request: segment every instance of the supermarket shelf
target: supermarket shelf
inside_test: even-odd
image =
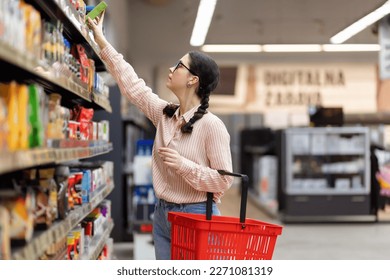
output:
[[[112,182],[111,184],[100,186],[102,187],[98,187],[98,188],[95,192],[91,194],[90,203],[90,211],[91,211],[98,206],[99,203],[106,197],[110,194],[114,187],[114,185]]]
[[[105,243],[109,237],[114,225],[113,221],[107,221],[103,227],[104,227],[104,232],[100,235],[94,236],[90,244],[94,244],[92,248],[89,248],[88,253],[80,258],[83,260],[96,260],[103,249]]]
[[[98,94],[94,92],[92,94],[92,99],[94,103],[98,105],[106,111],[112,113],[112,107],[111,107],[109,99],[102,96],[100,95],[102,94]]]
[[[349,189],[338,189],[332,188],[316,189],[312,188],[308,189],[295,189],[291,188],[285,191],[289,195],[303,195],[307,196],[324,195],[366,195],[370,193],[370,190],[364,189],[363,188],[359,189],[347,188]]]
[[[1,174],[35,166],[54,163],[61,163],[74,160],[88,158],[110,152],[113,148],[112,143],[107,143],[102,145],[91,147],[55,148],[40,148],[28,150],[23,150],[12,152],[0,152],[0,174]]]
[[[346,114],[344,116],[344,124],[356,124],[367,125],[390,124],[390,113],[386,112],[374,112],[376,113]]]
[[[29,260],[33,260],[37,259],[42,256],[49,246],[65,237],[68,233],[71,230],[75,227],[112,191],[114,187],[113,182],[103,188],[98,189],[97,192],[98,192],[94,197],[93,201],[76,208],[75,210],[71,211],[65,219],[56,223],[46,230],[42,232],[35,233],[33,238],[27,245],[13,253],[12,258],[16,260],[20,260],[22,259]]]
[[[20,82],[29,82],[32,80],[40,85],[49,92],[54,92],[68,96],[70,92],[75,96],[75,100],[69,101],[65,98],[62,99],[62,103],[67,107],[71,107],[75,104],[77,99],[86,106],[95,108],[96,109],[103,109],[111,113],[112,109],[109,99],[102,96],[96,93],[90,93],[87,86],[81,83],[78,83],[70,78],[63,76],[55,77],[50,74],[49,66],[30,55],[14,48],[5,43],[0,41],[0,66],[5,64],[5,66],[11,70],[2,77],[9,80],[16,80]],[[15,79],[15,72],[21,74]],[[10,74],[10,78],[6,76]]]
[[[255,154],[263,155],[269,152],[271,152],[274,148],[274,144],[268,144],[270,145],[260,146],[245,146],[244,148],[244,152]]]
[[[374,222],[378,221],[376,215],[330,215],[318,216],[320,215],[312,216],[298,216],[281,214],[280,216],[283,222],[287,223],[291,223],[295,222],[299,223],[306,222],[310,223],[315,222],[315,223],[320,222]]]
[[[52,20],[59,20],[63,23],[64,27],[64,33],[72,42],[77,43],[83,45],[87,53],[88,57],[95,61],[95,66],[97,71],[105,71],[105,66],[98,54],[98,48],[95,42],[90,39],[87,34],[86,26],[82,25],[77,22],[72,21],[55,0],[48,0],[44,1],[38,0],[27,0],[26,2],[30,3],[42,13]]]
[[[50,257],[49,260],[65,260],[66,258],[67,253],[67,249],[65,245],[63,249],[55,254],[55,255]]]
[[[335,151],[326,151],[318,152],[320,151],[307,152],[303,152],[293,151],[294,155],[294,157],[304,157],[323,156],[332,156],[336,157],[347,156],[360,156],[365,154],[367,152],[366,151],[362,149],[363,150],[353,150],[349,151],[345,150]]]
[[[0,41],[0,65],[6,63],[10,70],[7,74],[15,76],[15,72],[21,72],[22,75],[18,75],[20,81],[31,80],[32,79],[39,82],[46,90],[63,94],[67,94],[71,93],[85,101],[92,102],[90,95],[87,89],[80,85],[65,77],[52,77],[49,75],[45,74],[49,66],[30,55],[14,48]],[[37,67],[39,67],[44,70],[36,71]]]

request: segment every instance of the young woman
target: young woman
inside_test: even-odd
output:
[[[222,169],[232,172],[232,164],[230,148],[230,137],[224,124],[218,117],[208,111],[210,94],[217,86],[219,79],[219,68],[213,59],[203,53],[196,51],[192,51],[184,55],[174,66],[170,67],[166,86],[175,94],[179,101],[178,105],[169,103],[159,98],[137,75],[134,70],[109,43],[104,36],[102,30],[104,14],[100,18],[89,20],[87,24],[94,34],[94,38],[101,50],[100,54],[108,69],[117,82],[121,92],[129,101],[137,106],[156,127],[156,133],[152,155],[152,163],[153,185],[157,201],[153,221],[153,231],[156,259],[170,259],[170,222],[166,219],[169,211],[193,213],[206,213],[206,197],[207,191],[213,193],[213,215],[220,215],[217,204],[226,190],[230,188],[233,181],[233,177],[220,175],[217,170]]]

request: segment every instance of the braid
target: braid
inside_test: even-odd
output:
[[[164,114],[171,118],[179,107],[180,106],[175,104],[169,103],[163,110],[163,114]]]
[[[193,129],[193,125],[195,122],[203,117],[203,115],[207,113],[207,109],[209,106],[209,97],[210,93],[204,93],[202,98],[201,100],[201,104],[198,109],[195,113],[193,117],[189,120],[189,122],[184,124],[181,128],[181,131],[184,133],[191,133]]]

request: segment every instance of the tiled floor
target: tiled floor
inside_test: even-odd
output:
[[[247,217],[268,222],[279,224],[283,226],[283,232],[277,239],[276,245],[273,256],[273,260],[342,260],[346,259],[355,260],[390,260],[390,222],[348,223],[323,223],[291,224],[283,224],[279,221],[271,218],[265,214],[257,207],[249,201],[247,207]],[[114,244],[114,254],[117,259],[154,259],[154,252],[150,234],[144,234],[140,235],[135,235],[135,243],[118,243]],[[232,189],[224,196],[220,209],[223,215],[228,216],[238,216],[239,210],[240,196],[237,189]]]

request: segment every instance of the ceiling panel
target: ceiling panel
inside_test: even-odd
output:
[[[213,19],[205,42],[214,44],[223,43],[329,43],[330,38],[343,28],[383,4],[385,0],[218,0]],[[127,4],[128,10],[128,26],[124,27],[126,31],[130,33],[128,45],[130,50],[129,54],[135,62],[155,60],[156,64],[176,59],[192,48],[189,43],[199,1],[193,0],[128,0]],[[376,43],[379,38],[368,28],[351,39],[346,43]],[[250,58],[250,55],[233,55],[237,58]],[[214,55],[221,58],[228,58],[230,55]],[[377,56],[370,54],[371,59]],[[283,54],[278,57],[288,57]],[[110,2],[115,5],[116,0]],[[256,54],[256,58],[263,56]]]

